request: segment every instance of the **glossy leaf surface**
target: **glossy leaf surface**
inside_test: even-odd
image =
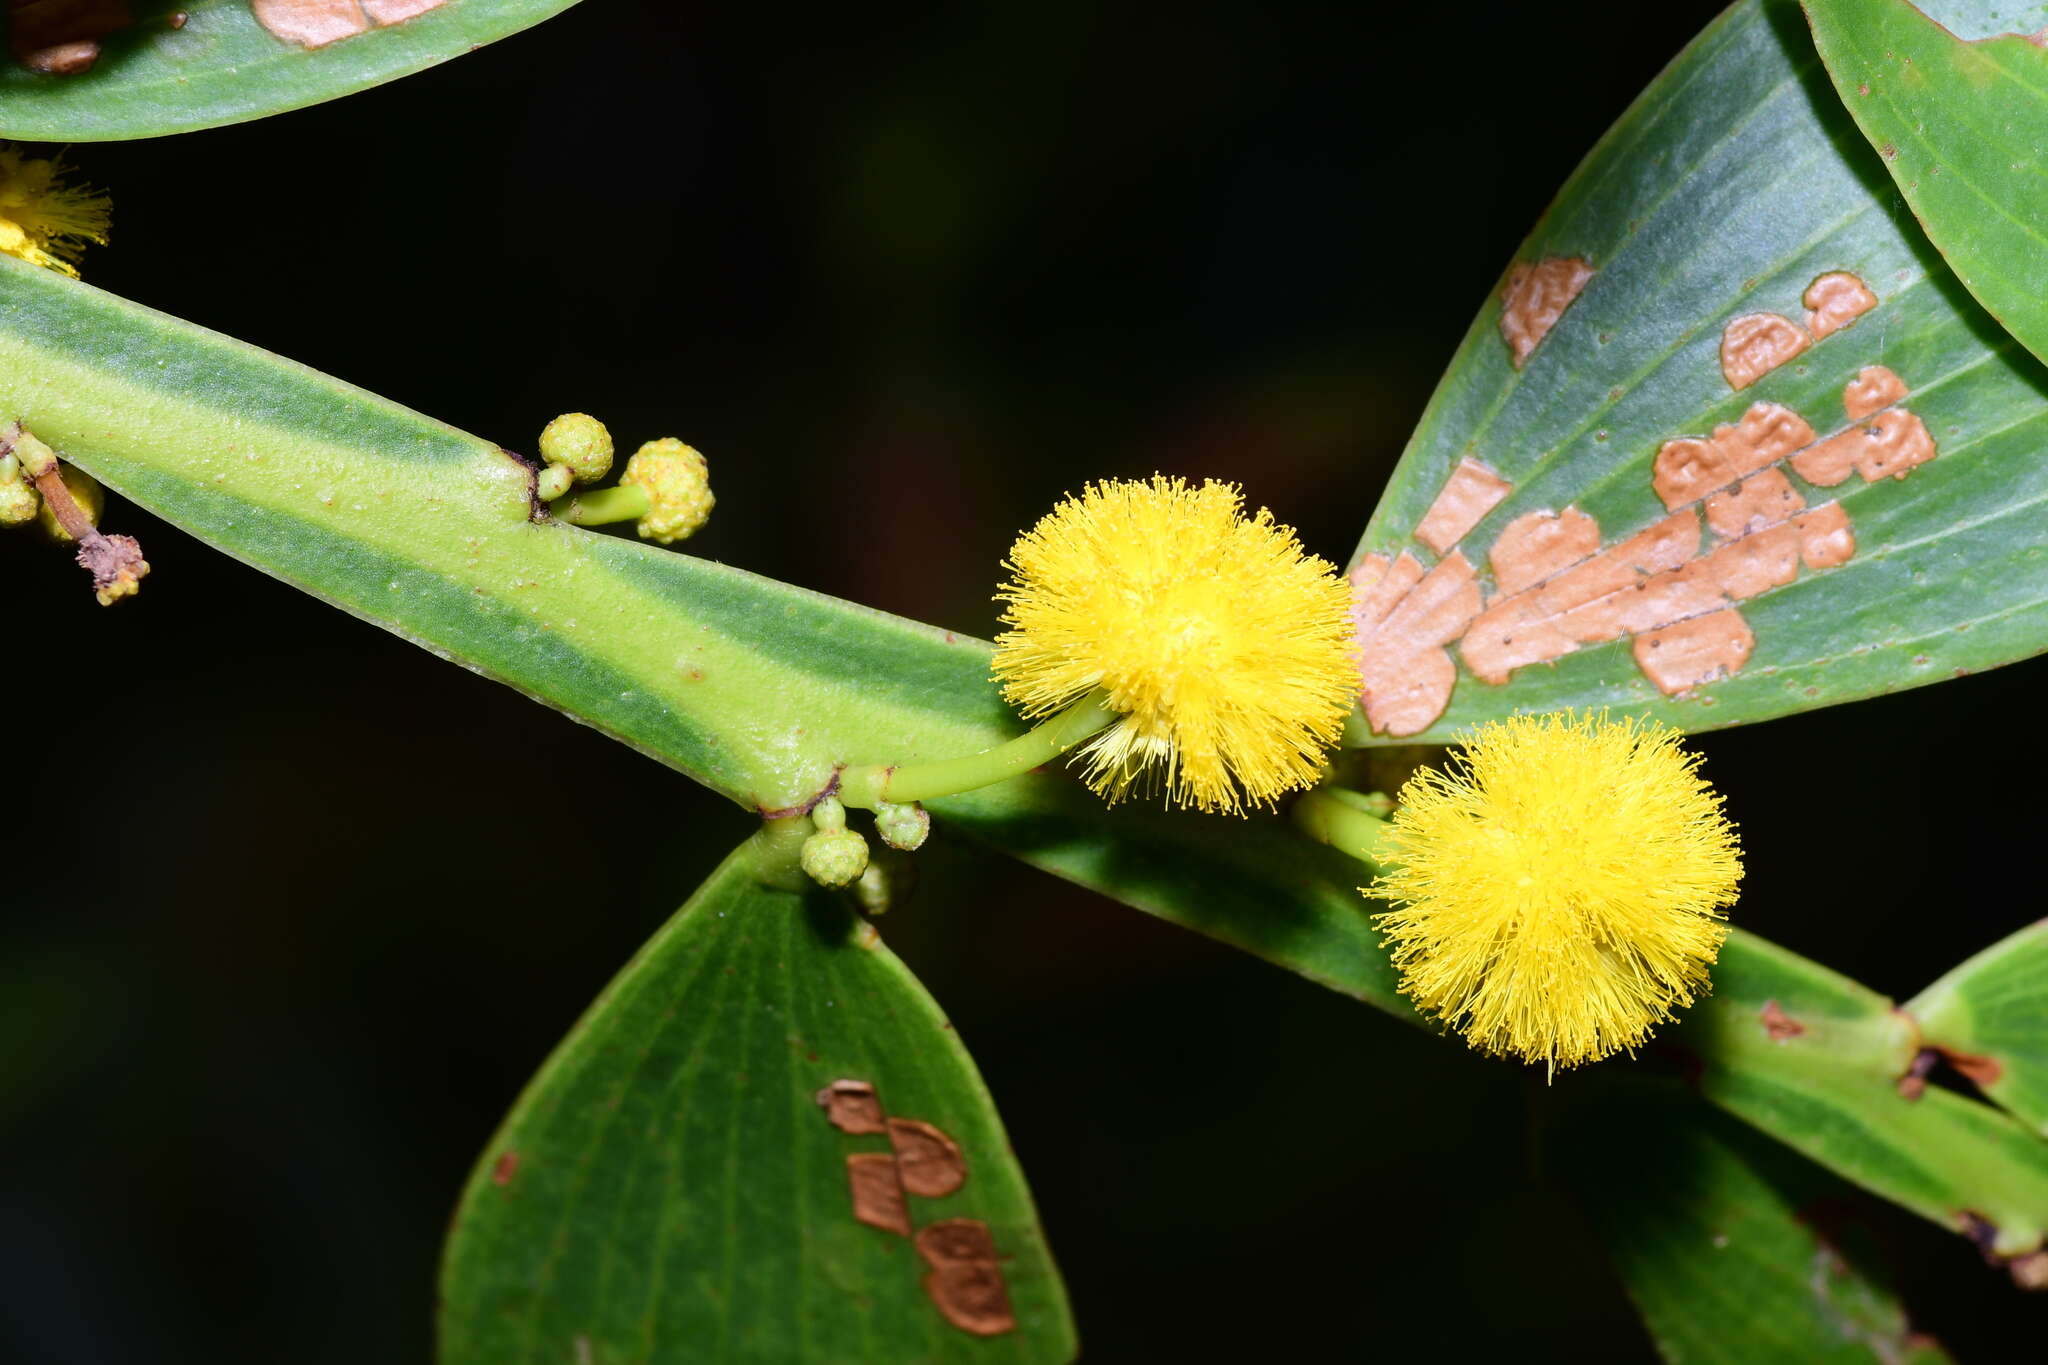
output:
[[[1675,1086],[1611,1077],[1571,1107],[1567,1121],[1545,1135],[1555,1165],[1586,1208],[1662,1356],[1674,1365],[1741,1365],[1768,1360],[1859,1365],[1934,1365],[1952,1359],[1932,1339],[1913,1331],[1884,1273],[1851,1191],[1819,1170],[1700,1106]]]
[[[1525,244],[1504,283],[1556,304],[1587,264],[1583,286],[1518,369],[1501,322],[1527,342],[1534,312],[1489,299],[1449,369],[1360,545],[1362,582],[1385,584],[1369,601],[1392,611],[1368,637],[1370,707],[1382,740],[1408,729],[1431,741],[1517,708],[1616,707],[1691,729],[1730,725],[1934,681],[2033,654],[2048,644],[2048,373],[1977,306],[1928,245],[1827,82],[1796,4],[1738,3],[1686,49],[1589,156]]]
[[[596,1361],[1068,1361],[1077,1350],[1065,1299],[1021,1175],[984,1086],[941,1012],[897,959],[836,898],[777,890],[754,881],[746,849],[727,862],[621,973],[532,1082],[469,1181],[450,1241],[442,1289],[443,1364]],[[951,1191],[882,1204],[907,1221],[894,1232],[855,1219],[848,1157],[861,1156],[886,1184],[898,1178],[888,1134],[841,1131],[817,1097],[839,1081],[865,1082],[885,1120],[919,1122],[903,1141],[930,1145],[929,1129],[956,1143],[965,1178]],[[924,1248],[962,1223],[981,1224],[1000,1259],[976,1278],[956,1269],[930,1292]],[[936,1191],[955,1173],[943,1156],[900,1179]],[[974,1307],[972,1332],[942,1316],[935,1297]]]
[[[103,39],[102,52],[90,69],[66,75],[42,74],[12,62],[0,62],[0,137],[24,140],[83,142],[144,138],[230,124],[316,104],[412,74],[534,25],[574,4],[577,0],[455,0],[381,25],[362,15],[363,31],[312,47],[277,35],[259,21],[249,0],[181,0],[132,5],[138,22]],[[271,4],[272,21],[289,32],[337,33],[332,15],[358,13],[353,6]],[[394,20],[415,5],[373,1],[371,8]],[[293,8],[313,12],[294,26]]]
[[[2048,920],[2031,925],[1969,959],[1906,1004],[1905,1010],[1919,1025],[1923,1042],[1948,1053],[1953,1064],[1988,1096],[2048,1138]]]
[[[2048,298],[2039,286],[2048,265],[2048,50],[2019,32],[1985,33],[1971,41],[1943,26],[1934,15],[1963,23],[1972,34],[1991,16],[1971,4],[1921,10],[1903,0],[1807,0],[1814,36],[1838,92],[1933,243],[1980,303],[2038,356],[2048,359]],[[1996,20],[2042,26],[2040,6],[2011,7]]]

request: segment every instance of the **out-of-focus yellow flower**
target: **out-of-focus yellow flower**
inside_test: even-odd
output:
[[[58,160],[29,158],[13,147],[0,147],[0,252],[76,278],[76,261],[86,244],[106,242],[110,218],[110,203],[103,194],[64,183],[64,168]]]
[[[1352,589],[1326,561],[1306,555],[1293,532],[1263,510],[1247,518],[1236,486],[1209,481],[1198,487],[1157,475],[1149,481],[1105,481],[1062,503],[1018,540],[1006,565],[1013,576],[997,594],[1008,605],[992,666],[1007,699],[1029,719],[1049,715],[1099,690],[1118,719],[1078,748],[1091,786],[1112,802],[1159,776],[1171,800],[1205,810],[1235,812],[1311,784],[1353,705],[1358,683],[1350,615]]]
[[[1380,852],[1389,869],[1366,892],[1396,907],[1377,916],[1408,998],[1488,1052],[1566,1068],[1640,1046],[1657,1024],[1706,990],[1742,872],[1737,834],[1677,733],[1652,724],[1565,713],[1486,724],[1466,744],[1460,768],[1421,771],[1405,787]]]

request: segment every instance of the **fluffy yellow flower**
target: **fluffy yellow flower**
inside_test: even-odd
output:
[[[1676,732],[1651,724],[1564,713],[1486,724],[1467,742],[1461,769],[1420,771],[1405,787],[1381,849],[1388,869],[1367,892],[1397,907],[1375,917],[1402,975],[1401,989],[1421,1010],[1443,1020],[1481,1050],[1565,1068],[1638,1047],[1659,1023],[1707,989],[1742,871],[1736,833]]]
[[[109,203],[104,195],[63,183],[64,169],[58,160],[25,158],[16,148],[0,147],[0,252],[75,277],[75,261],[87,242],[105,243],[109,224]]]
[[[1098,483],[1062,503],[1015,543],[998,599],[1008,604],[992,667],[1006,698],[1029,719],[1053,713],[1100,689],[1118,719],[1077,749],[1092,788],[1114,802],[1157,775],[1173,800],[1205,810],[1237,812],[1314,782],[1325,750],[1338,740],[1358,687],[1350,613],[1352,590],[1326,561],[1306,555],[1294,534],[1264,510],[1246,518],[1238,488],[1210,481],[1198,487],[1156,475],[1150,481]]]

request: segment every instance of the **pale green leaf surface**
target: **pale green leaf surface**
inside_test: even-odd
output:
[[[1965,39],[1904,0],[1807,0],[1814,36],[1838,93],[1934,244],[1979,302],[2037,355],[2048,359],[2048,297],[2039,284],[2048,267],[2048,50],[2016,31]],[[2040,25],[2038,6],[2005,17],[2014,23]],[[1966,4],[1959,15],[1936,12],[1951,20],[1978,18]]]
[[[1847,1189],[1821,1171],[1699,1106],[1673,1086],[1609,1077],[1570,1106],[1565,1121],[1545,1134],[1553,1163],[1586,1208],[1663,1358],[1672,1365],[1748,1365],[1762,1361],[1798,1361],[1805,1365],[1936,1365],[1951,1359],[1933,1339],[1912,1330]]]
[[[447,1250],[440,1325],[442,1365],[598,1362],[1064,1362],[1077,1352],[1065,1298],[1015,1157],[973,1064],[938,1008],[899,961],[834,896],[777,891],[754,881],[745,849],[726,862],[620,974],[537,1075],[485,1152],[465,1191]],[[846,1157],[890,1150],[886,1136],[842,1133],[815,1100],[818,1090],[837,1080],[866,1080],[889,1115],[933,1124],[960,1146],[968,1174],[954,1194],[908,1200],[913,1227],[959,1218],[985,1222],[998,1250],[1016,1330],[976,1336],[944,1320],[922,1284],[926,1266],[908,1238],[855,1221],[850,1200]]]
[[[69,75],[40,74],[10,61],[0,61],[0,138],[84,143],[150,137],[235,123],[312,105],[406,76],[525,29],[566,9],[577,0],[455,0],[394,25],[378,27],[312,50],[274,36],[256,20],[248,0],[145,0],[132,6],[138,23],[103,40],[101,56],[90,70]],[[181,27],[170,25],[174,12],[186,16]]]
[[[824,788],[840,764],[945,758],[987,747],[1021,728],[987,678],[989,645],[626,538],[530,521],[530,471],[495,447],[303,367],[53,275],[0,258],[0,421],[17,417],[117,490],[238,558],[583,720],[755,809],[797,805]],[[1355,888],[1359,867],[1270,817],[1243,821],[1127,806],[1111,812],[1067,777],[1041,775],[933,804],[935,810],[995,846],[1402,1015],[1408,1013]],[[175,580],[158,575],[144,593],[178,592]]]
[[[1700,1094],[1835,1172],[1943,1226],[1983,1238],[1989,1250],[2011,1257],[2040,1248],[2048,1234],[2048,1146],[2007,1114],[1947,1090],[1903,1084],[1919,1049],[1919,1033],[1890,1000],[1751,934],[1732,932],[1714,972],[1714,992],[1655,1044],[1687,1056]]]
[[[1421,675],[1432,657],[1457,666],[1447,705],[1418,737],[1438,741],[1475,722],[1521,709],[1612,706],[1698,731],[1940,680],[2036,653],[2048,644],[2048,373],[1977,306],[1928,245],[1832,91],[1795,3],[1748,0],[1714,22],[1629,110],[1571,178],[1515,259],[1587,258],[1597,272],[1518,371],[1500,332],[1500,298],[1483,307],[1434,397],[1358,549],[1361,555],[1437,557],[1414,533],[1456,466],[1469,457],[1504,477],[1513,487],[1456,545],[1494,596],[1494,549],[1503,527],[1523,516],[1574,508],[1592,517],[1607,549],[1673,515],[1652,482],[1662,444],[1737,422],[1755,402],[1779,404],[1802,417],[1819,441],[1848,428],[1843,389],[1867,366],[1888,366],[1910,391],[1900,406],[1923,420],[1938,453],[1903,477],[1819,486],[1778,464],[1807,508],[1837,503],[1854,533],[1854,554],[1836,567],[1785,566],[1795,580],[1719,604],[1668,579],[1587,599],[1623,618],[1615,629],[1738,609],[1754,643],[1733,671],[1667,696],[1638,665],[1631,636],[1592,642],[1599,631],[1542,606],[1534,619],[1583,641],[1555,662],[1526,662],[1500,684],[1474,676],[1467,629],[1445,655],[1373,642],[1396,682]],[[1738,315],[1773,312],[1805,328],[1804,291],[1828,272],[1853,272],[1877,295],[1876,307],[1738,391],[1722,373],[1723,328]],[[1439,630],[1426,638],[1463,629],[1453,612]],[[1717,543],[1699,527],[1699,555]]]
[[[1948,1052],[1987,1095],[2048,1138],[2048,920],[2035,923],[1975,955],[1906,1003],[1905,1011],[1918,1023],[1924,1043]]]

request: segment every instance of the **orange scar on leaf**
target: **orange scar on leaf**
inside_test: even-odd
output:
[[[1452,547],[1511,491],[1512,485],[1476,461],[1465,459],[1455,468],[1415,530],[1414,537],[1440,555]]]
[[[1599,551],[1600,531],[1594,518],[1571,506],[1561,512],[1537,511],[1515,518],[1502,529],[1487,556],[1499,595],[1510,596],[1545,580]]]
[[[446,0],[251,0],[251,10],[258,23],[277,38],[312,50],[368,31],[373,26],[391,26],[438,7]]]
[[[1922,419],[1903,408],[1882,413],[1865,424],[1842,431],[1793,456],[1791,466],[1805,480],[1820,487],[1832,487],[1845,481],[1853,471],[1869,483],[1887,476],[1903,479],[1912,469],[1937,457],[1937,448]]]
[[[1749,659],[1755,637],[1740,612],[1729,608],[1638,635],[1632,643],[1633,657],[1646,676],[1666,695],[1675,694],[1738,671]]]
[[[1859,420],[1896,403],[1908,396],[1907,387],[1892,370],[1883,366],[1870,366],[1862,369],[1843,389],[1843,403],[1846,416],[1852,420]]]
[[[901,1236],[910,1236],[911,1226],[905,1191],[899,1173],[896,1159],[892,1153],[855,1153],[845,1157],[854,1217],[862,1224]]]
[[[1361,704],[1374,728],[1392,735],[1408,735],[1428,727],[1444,709],[1456,680],[1456,667],[1444,646],[1458,638],[1481,609],[1482,599],[1475,569],[1460,553],[1454,552],[1414,580],[1412,586],[1388,607],[1369,633],[1360,630]],[[1405,551],[1386,571],[1385,578],[1406,577],[1415,562]]]
[[[933,1222],[917,1234],[914,1245],[929,1269],[922,1283],[940,1313],[954,1326],[977,1336],[994,1336],[1014,1330],[1017,1324],[1009,1299],[996,1248],[986,1223],[977,1220],[958,1218]]]
[[[1821,275],[1805,291],[1802,300],[1808,311],[1806,318],[1807,327],[1815,342],[1824,339],[1877,306],[1878,300],[1861,279],[1852,273],[1839,271]]]
[[[1811,339],[1797,324],[1777,314],[1753,313],[1734,318],[1725,327],[1720,348],[1721,368],[1730,388],[1740,390],[1754,383],[1765,374],[1801,354],[1811,345]]]
[[[1653,463],[1652,485],[1667,508],[1676,511],[1777,462],[1815,440],[1813,428],[1793,410],[1775,402],[1755,402],[1736,423],[1717,425],[1708,437],[1679,437],[1662,444]]]
[[[1519,263],[1512,267],[1502,291],[1503,308],[1499,326],[1516,368],[1520,368],[1596,273],[1590,262],[1578,257],[1551,257],[1537,263]]]

